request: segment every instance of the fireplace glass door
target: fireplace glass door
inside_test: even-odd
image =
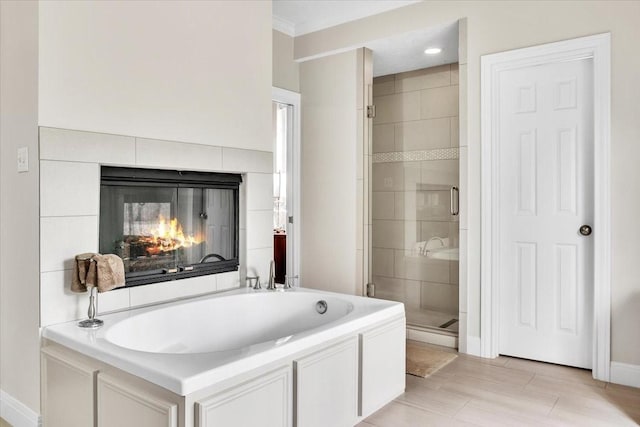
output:
[[[103,167],[100,201],[100,253],[115,253],[123,259],[128,285],[143,284],[218,272],[237,270],[238,262],[238,199],[239,175],[190,173],[171,171],[159,171],[137,170],[136,179],[129,179],[132,169]],[[217,181],[223,178],[235,177],[232,181]],[[124,173],[125,177],[115,175]]]

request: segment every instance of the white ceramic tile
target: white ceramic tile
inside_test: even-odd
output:
[[[449,117],[450,123],[450,147],[460,147],[460,132],[459,126],[460,128],[459,116]]]
[[[404,169],[402,163],[398,162],[393,163],[374,163],[372,166],[372,188],[374,192],[379,191],[400,191],[404,190]]]
[[[222,291],[235,288],[241,287],[239,272],[234,271],[232,272],[228,272],[217,274],[216,275],[217,286],[216,291]]]
[[[420,241],[428,241],[433,238],[450,238],[450,228],[448,222],[432,221],[420,221],[421,227]],[[453,246],[451,240],[449,246]]]
[[[467,131],[468,127],[468,95],[467,72],[467,64],[461,66],[459,71],[460,75],[459,96],[459,147],[468,146],[468,135]]]
[[[427,89],[420,92],[421,96],[420,102],[421,113],[419,118],[426,119],[430,119],[444,117],[458,116],[458,86],[449,86],[439,88]],[[410,92],[414,93],[418,92]]]
[[[88,293],[74,293],[70,291],[70,287],[72,270],[61,271],[42,273],[40,294],[41,326],[45,326],[68,321],[86,318],[89,301]]]
[[[356,250],[363,250],[363,227],[364,223],[363,219],[364,211],[364,183],[362,179],[358,179],[356,182],[356,216],[355,220],[356,232]]]
[[[396,250],[394,267],[395,271],[395,276],[412,280],[418,280],[442,283],[449,283],[449,261],[437,260],[431,259],[424,256],[418,256],[412,251]]]
[[[239,232],[239,274],[241,283],[244,283],[247,274],[246,265],[247,254],[246,239],[246,229],[240,229]]]
[[[217,286],[216,275],[202,276],[166,282],[156,283],[152,285],[148,285],[138,286],[130,288],[130,305],[133,307],[161,302],[165,301],[208,293],[216,291]]]
[[[40,127],[40,159],[45,160],[77,161],[125,166],[135,166],[135,138],[125,136],[61,129]]]
[[[454,285],[430,282],[421,282],[421,308],[448,313],[458,313],[458,287]]]
[[[40,216],[98,215],[99,207],[99,196],[100,174],[99,165],[95,163],[64,162],[43,160],[40,164]]]
[[[415,219],[430,221],[453,221],[456,217],[451,215],[450,206],[450,186],[435,185],[437,186],[428,186],[434,189],[425,189],[415,193],[407,192],[407,197],[414,205],[408,205],[406,199],[407,208],[411,207],[414,209],[411,213]]]
[[[387,152],[391,152],[395,151],[395,128],[396,124],[390,123],[385,124],[373,125],[373,138],[372,145],[373,153]]]
[[[222,170],[233,172],[248,172],[269,173],[273,173],[272,152],[249,150],[222,147]]]
[[[420,303],[421,285],[419,281],[409,280],[405,280],[405,308],[412,311],[420,309]]]
[[[246,179],[246,173],[243,177],[243,181],[240,185],[239,192],[239,229],[246,229],[246,225],[247,201],[247,197],[248,187]]]
[[[394,193],[395,219],[402,220],[410,220],[415,221],[417,218],[417,198],[423,198],[423,194],[413,191],[406,192],[402,191]]]
[[[457,261],[450,261],[450,284],[454,286],[459,286],[459,262]],[[457,301],[456,304],[457,306]]]
[[[363,277],[364,279],[363,271],[364,261],[363,259],[364,255],[362,250],[356,250],[356,272],[354,292],[355,295],[362,295],[362,290],[364,287]]]
[[[247,173],[244,177],[246,188],[246,210],[268,210],[273,209],[274,204],[273,189],[273,183],[274,175],[270,173],[269,174],[259,173]]]
[[[389,75],[391,76],[378,77],[373,79],[373,96],[376,97],[385,95],[389,95],[395,93],[395,75]]]
[[[437,118],[439,119],[421,120],[413,121],[396,124],[395,135],[395,151],[406,151],[427,150],[439,148],[446,148],[450,147],[450,118]]]
[[[222,152],[221,147],[160,140],[136,138],[136,165],[143,167],[154,167],[172,169],[178,169],[200,171],[216,171],[221,170],[222,164]]]
[[[378,298],[388,300],[403,302],[405,301],[405,282],[403,279],[378,276],[374,276],[373,281],[375,285],[375,297]]]
[[[418,224],[414,221],[388,220],[375,220],[373,223],[373,247],[377,248],[400,249],[410,249],[415,242],[418,234],[417,230]]]
[[[444,65],[396,74],[395,89],[397,93],[446,86],[451,85],[451,79],[450,64]]]
[[[444,160],[422,161],[421,164],[421,184],[428,184],[441,185],[450,187],[459,184],[459,159],[454,160]]]
[[[459,310],[462,314],[467,312],[467,288],[468,284],[467,265],[467,252],[468,248],[467,243],[467,230],[460,230],[459,264]]]
[[[390,162],[388,163],[374,163],[372,166],[372,191],[408,191],[415,190],[421,179],[421,162]]]
[[[273,258],[273,248],[264,248],[262,249],[255,249],[247,250],[247,257],[246,266],[247,276],[260,276],[260,280],[264,288],[268,280],[270,262]],[[304,284],[300,285],[304,287]]]
[[[118,288],[108,292],[100,293],[98,294],[97,303],[97,308],[98,314],[119,310],[128,309],[130,305],[130,288]]]
[[[72,269],[75,255],[87,252],[98,252],[98,216],[78,216],[76,217],[43,217],[40,221],[40,272],[58,271],[66,269]]]
[[[464,229],[468,228],[468,187],[468,147],[463,147],[460,149],[459,170],[459,180],[460,178],[459,187],[459,216],[460,228]]]
[[[395,202],[394,202],[396,194],[402,194],[402,192],[395,192],[387,191],[389,192],[374,191],[372,195],[373,200],[372,209],[372,219],[405,219],[403,218],[395,218]]]
[[[421,92],[407,92],[403,93],[378,97],[375,101],[376,109],[376,116],[374,119],[374,125],[377,124],[415,120],[421,119]]]
[[[273,247],[273,211],[247,211],[247,227],[246,231],[247,241],[247,249],[255,249]]]
[[[394,249],[372,248],[372,270],[374,275],[379,276],[394,277]]]
[[[459,83],[459,66],[456,62],[455,64],[450,64],[451,68],[451,85],[455,85]]]

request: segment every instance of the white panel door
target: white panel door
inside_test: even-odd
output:
[[[590,58],[502,71],[499,76],[499,172],[500,238],[499,253],[500,310],[499,349],[502,354],[591,369],[592,359],[593,286],[592,237],[580,234],[581,225],[593,225],[593,63]]]

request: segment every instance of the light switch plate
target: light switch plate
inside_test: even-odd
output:
[[[28,147],[20,147],[17,151],[17,171],[20,172],[28,172],[29,168],[28,149]]]

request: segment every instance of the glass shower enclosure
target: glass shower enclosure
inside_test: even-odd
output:
[[[441,66],[376,78],[373,85],[373,99],[377,112],[373,122],[371,168],[371,259],[370,280],[375,286],[375,297],[404,302],[408,327],[454,336],[458,333],[459,219],[458,64],[447,64]]]

